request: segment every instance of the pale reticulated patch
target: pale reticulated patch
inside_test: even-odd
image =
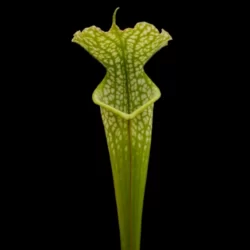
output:
[[[100,62],[102,63],[109,73],[106,75],[105,79],[102,83],[102,86],[108,84],[115,90],[118,84],[124,86],[124,92],[122,98],[126,99],[127,106],[118,103],[114,100],[120,100],[121,90],[113,93],[113,96],[108,96],[108,98],[98,99],[101,95],[96,100],[96,102],[103,103],[116,109],[125,114],[131,114],[137,110],[140,106],[144,105],[154,97],[150,95],[142,95],[142,91],[148,93],[148,88],[150,89],[157,88],[148,78],[143,69],[143,67],[148,60],[160,49],[168,44],[168,41],[172,39],[170,35],[163,29],[161,34],[155,26],[146,22],[140,22],[135,25],[134,28],[129,28],[122,31],[116,24],[113,17],[113,24],[109,31],[106,32],[95,26],[87,27],[83,31],[79,31],[74,34],[73,42],[77,43],[87,50],[91,54]],[[106,88],[103,88],[104,93],[104,97],[109,95]],[[144,89],[139,89],[145,85],[147,85]],[[136,94],[131,94],[133,90]]]

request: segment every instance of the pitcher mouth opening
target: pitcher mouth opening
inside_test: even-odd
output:
[[[96,89],[94,91],[92,97],[93,102],[97,105],[110,111],[117,115],[126,120],[129,120],[134,118],[139,114],[144,111],[147,107],[151,105],[155,102],[161,97],[161,93],[158,87],[154,86],[152,89],[152,94],[150,99],[145,103],[136,109],[129,113],[126,113],[116,108],[111,105],[104,102],[102,96],[102,84],[104,83],[100,83]]]

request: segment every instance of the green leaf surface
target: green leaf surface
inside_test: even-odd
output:
[[[164,30],[160,33],[153,25],[145,22],[140,22],[136,24],[134,28],[129,28],[122,31],[116,24],[116,16],[117,8],[114,13],[112,26],[108,32],[104,32],[100,28],[93,26],[86,28],[81,32],[79,31],[75,33],[72,41],[79,44],[101,63],[107,70],[105,77],[93,93],[93,100],[101,109],[101,114],[105,130],[111,163],[114,183],[117,206],[122,250],[140,250],[140,245],[141,225],[143,204],[151,142],[152,124],[154,102],[160,98],[161,94],[158,88],[146,74],[143,68],[145,64],[155,53],[168,44],[168,41],[172,39],[170,35]]]

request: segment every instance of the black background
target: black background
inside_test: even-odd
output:
[[[155,103],[152,142],[144,207],[142,227],[141,250],[152,249],[165,249],[169,246],[175,244],[179,229],[180,218],[182,213],[180,202],[180,173],[183,169],[177,162],[177,147],[179,138],[180,128],[178,124],[176,78],[176,51],[177,33],[174,7],[167,2],[163,5],[141,4],[124,4],[92,3],[81,1],[81,3],[65,2],[55,7],[39,8],[33,14],[42,18],[39,24],[37,38],[31,39],[30,43],[34,45],[34,58],[41,58],[33,64],[31,77],[35,83],[29,89],[32,93],[32,97],[38,106],[29,107],[32,111],[29,117],[30,121],[26,128],[31,137],[28,142],[27,152],[20,157],[26,158],[26,164],[34,167],[27,169],[27,184],[23,183],[27,188],[25,192],[21,191],[21,203],[28,217],[32,218],[29,224],[32,234],[32,240],[29,244],[36,249],[41,246],[64,247],[71,249],[120,249],[118,223],[111,170],[105,135],[99,107],[92,102],[92,93],[105,75],[105,70],[102,65],[91,56],[80,46],[71,42],[74,33],[92,25],[97,26],[106,31],[111,27],[112,15],[116,7],[120,7],[117,14],[117,25],[122,29],[133,27],[137,22],[145,21],[155,25],[159,30],[164,29],[169,32],[173,39],[169,44],[152,57],[145,67],[145,71],[161,91],[162,97]],[[40,39],[38,43],[32,43],[36,39]]]
[[[223,71],[221,79],[216,77],[211,72],[220,72],[222,63],[220,59],[222,45],[217,43],[218,37],[212,35],[218,24],[211,27],[214,16],[209,10],[209,16],[205,15],[207,4],[194,6],[175,5],[173,1],[145,2],[115,2],[68,1],[57,3],[36,2],[11,4],[11,14],[3,17],[3,29],[8,23],[10,27],[2,31],[2,42],[7,42],[9,47],[2,46],[2,56],[7,56],[2,66],[10,66],[10,71],[2,69],[1,73],[6,75],[2,85],[10,89],[9,93],[2,91],[2,96],[6,98],[2,109],[9,116],[1,122],[9,127],[1,132],[8,138],[2,149],[2,170],[9,173],[1,175],[2,193],[2,207],[7,209],[1,215],[7,222],[4,228],[8,246],[30,249],[120,249],[119,234],[110,162],[99,107],[92,102],[92,93],[105,75],[105,69],[80,46],[71,42],[74,33],[94,24],[107,31],[110,27],[113,12],[118,5],[117,22],[121,29],[134,26],[137,22],[144,21],[154,24],[158,29],[164,28],[174,39],[150,60],[145,67],[146,72],[160,89],[163,96],[155,104],[152,143],[143,215],[142,229],[141,250],[154,249],[180,249],[184,247],[202,249],[227,242],[231,243],[235,238],[233,234],[239,227],[232,224],[232,215],[239,215],[234,210],[234,204],[242,208],[231,196],[238,196],[246,187],[237,192],[237,177],[234,170],[239,166],[240,157],[233,150],[241,144],[235,143],[234,138],[245,138],[234,126],[235,122],[241,124],[238,119],[241,115],[236,105],[238,100],[227,94],[225,84],[225,75]],[[180,40],[178,51],[178,89],[177,86],[177,56],[176,47]],[[218,28],[220,34],[224,28],[224,24]],[[231,87],[237,92],[236,82]],[[220,50],[216,57],[213,52]],[[209,63],[208,57],[213,58]]]

